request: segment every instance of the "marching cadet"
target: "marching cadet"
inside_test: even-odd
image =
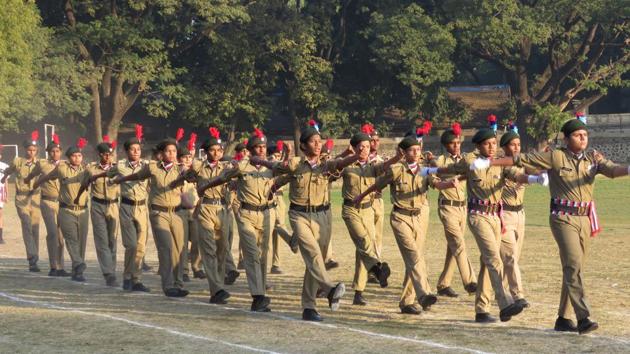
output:
[[[335,312],[340,306],[339,300],[345,292],[345,284],[332,282],[325,266],[324,259],[329,242],[330,232],[330,204],[329,181],[330,175],[340,171],[358,159],[358,154],[353,154],[343,159],[333,159],[323,162],[320,157],[322,145],[318,124],[312,119],[307,127],[301,130],[300,147],[305,156],[293,158],[280,166],[279,171],[290,176],[289,197],[290,201],[289,212],[289,218],[293,232],[298,238],[298,244],[306,266],[302,294],[303,320],[312,321],[322,321],[321,317],[316,310],[316,296],[319,288],[326,293],[330,309]],[[265,161],[255,158],[252,162],[274,166],[271,162]]]
[[[112,183],[107,173],[114,165],[112,161],[116,145],[115,141],[109,142],[108,136],[105,136],[102,143],[98,144],[96,148],[99,156],[99,162],[93,162],[87,165],[87,169],[91,176],[89,180],[89,185],[91,185],[91,198],[90,213],[95,246],[99,265],[107,286],[116,287],[120,286],[116,279],[116,266],[117,238],[119,215],[119,207],[118,202],[120,191],[119,185]],[[79,193],[81,195],[84,189],[88,188],[88,183],[85,183]]]
[[[120,184],[121,197],[119,211],[122,242],[124,249],[123,290],[130,291],[148,292],[151,290],[142,283],[142,266],[146,247],[148,232],[148,210],[147,206],[148,190],[148,180],[137,180],[125,182]],[[127,158],[118,161],[112,168],[107,171],[107,177],[112,178],[118,175],[125,177],[138,172],[150,163],[141,158],[142,150],[143,126],[135,125],[135,137],[128,140],[123,144]]]
[[[327,228],[329,235],[327,236],[328,244],[324,258],[326,270],[331,270],[339,267],[339,263],[333,258],[333,248],[332,243],[333,239],[332,230],[332,207],[325,211],[328,215],[329,227]],[[334,143],[333,139],[328,138],[324,144],[320,156],[323,163],[334,157],[332,155],[333,151]],[[341,177],[339,171],[334,172],[329,172],[329,186],[328,191],[329,195],[328,200],[331,200],[332,183]],[[319,292],[323,296],[327,295],[323,292]]]
[[[41,184],[41,203],[40,207],[43,220],[46,227],[47,235],[46,239],[50,266],[49,276],[68,276],[72,275],[64,270],[64,240],[58,223],[60,183],[58,179],[53,179]],[[48,159],[40,159],[37,163],[35,167],[25,179],[26,183],[30,183],[32,179],[40,175],[47,175],[59,165],[62,152],[58,134],[52,134],[52,140],[46,148],[48,155]]]
[[[476,293],[477,283],[476,275],[466,251],[465,236],[467,215],[466,204],[466,182],[458,175],[442,175],[441,177],[446,180],[453,178],[461,179],[457,188],[453,188],[440,190],[438,200],[438,214],[443,225],[447,246],[444,267],[437,284],[438,296],[456,297],[459,295],[451,288],[451,281],[456,265],[459,270],[464,288],[469,294]],[[461,126],[456,122],[451,128],[445,130],[440,140],[447,153],[440,156],[431,164],[435,167],[443,167],[458,162],[466,156],[461,154]]]
[[[583,281],[583,270],[586,253],[589,247],[590,239],[601,230],[593,197],[593,189],[596,175],[601,174],[610,178],[624,176],[630,174],[630,167],[618,165],[609,160],[601,158],[595,150],[588,151],[588,130],[585,116],[579,112],[576,118],[565,122],[561,129],[566,147],[543,152],[520,154],[492,161],[478,160],[473,163],[473,167],[480,170],[497,166],[508,166],[513,165],[534,169],[547,170],[549,175],[549,188],[551,196],[549,224],[555,240],[558,245],[563,273],[562,288],[557,320],[554,327],[556,331],[578,332],[583,335],[598,329],[598,324],[590,320],[591,311],[586,296]],[[577,326],[570,320],[572,307],[578,322]]]
[[[85,282],[83,274],[86,268],[85,259],[86,246],[89,223],[89,216],[87,208],[88,195],[82,192],[82,186],[90,182],[90,174],[83,163],[82,149],[88,144],[84,138],[79,138],[76,146],[70,146],[65,153],[68,160],[59,163],[56,168],[46,175],[42,175],[34,184],[35,188],[51,180],[58,179],[60,184],[59,195],[59,208],[58,221],[60,229],[66,244],[66,248],[72,261],[72,281]]]
[[[342,174],[343,181],[342,190],[343,200],[342,217],[348,229],[351,238],[356,247],[355,258],[355,273],[353,282],[354,294],[353,305],[363,306],[368,305],[363,296],[368,278],[368,273],[374,274],[383,288],[388,286],[388,278],[391,272],[389,266],[386,262],[381,262],[381,258],[377,252],[376,245],[373,203],[374,193],[370,195],[368,200],[359,205],[354,205],[354,198],[374,183],[377,176],[382,174],[393,164],[397,162],[402,157],[399,153],[393,158],[383,163],[374,164],[369,161],[371,137],[364,132],[360,132],[353,135],[350,141],[350,146],[359,156],[357,161],[343,169]]]
[[[183,229],[183,221],[178,212],[181,208],[181,195],[183,191],[182,186],[171,186],[171,183],[179,177],[183,170],[176,162],[177,152],[177,141],[173,139],[166,139],[157,145],[161,156],[161,161],[153,161],[141,167],[139,171],[123,177],[119,176],[112,181],[119,183],[149,179],[149,202],[150,210],[149,217],[151,224],[155,243],[158,251],[159,269],[163,292],[168,297],[186,297],[190,291],[183,289],[183,270],[180,262],[183,252],[183,244],[184,240]]]
[[[8,187],[5,182],[4,175],[5,170],[10,166],[2,161],[0,161],[0,244],[4,244],[5,242],[3,238],[3,215],[4,203],[6,203],[8,198]],[[0,145],[0,160],[2,157],[2,152],[4,146]]]
[[[505,322],[522,312],[524,305],[521,301],[515,302],[503,283],[504,271],[500,251],[502,228],[502,212],[501,195],[507,179],[520,183],[534,183],[545,184],[545,179],[541,176],[530,176],[518,173],[513,169],[505,169],[501,167],[495,167],[482,171],[473,170],[473,162],[477,160],[488,161],[495,156],[497,147],[496,130],[496,117],[492,114],[488,119],[492,128],[483,128],[477,131],[472,140],[477,149],[474,153],[470,153],[464,158],[447,167],[436,169],[440,173],[446,173],[466,175],[467,183],[468,207],[468,223],[478,245],[481,255],[480,269],[478,277],[478,284],[475,302],[476,322],[483,323],[491,323],[497,320],[488,313],[492,298],[490,293],[493,289],[500,308],[500,321]]]
[[[405,274],[399,306],[403,314],[417,315],[423,311],[428,311],[432,305],[437,302],[437,298],[432,292],[428,280],[424,252],[424,247],[429,218],[429,209],[427,201],[427,190],[432,183],[436,189],[452,188],[457,186],[457,179],[451,181],[439,182],[433,177],[429,176],[429,169],[422,166],[422,137],[430,131],[430,123],[426,122],[422,128],[418,128],[414,134],[408,135],[399,143],[398,147],[405,159],[401,162],[393,165],[382,175],[376,179],[375,183],[354,198],[354,203],[359,205],[365,197],[389,184],[394,207],[390,216],[390,222],[405,265]],[[421,306],[422,310],[415,304],[416,299]]]
[[[31,133],[30,140],[26,140],[23,144],[26,153],[26,157],[16,157],[14,160],[4,172],[1,183],[5,183],[6,179],[12,174],[16,173],[16,192],[15,203],[17,211],[21,224],[23,241],[25,246],[27,258],[30,272],[39,272],[40,270],[37,264],[39,257],[39,223],[41,215],[40,210],[40,190],[33,187],[33,180],[25,184],[25,179],[32,171],[36,165],[36,159],[38,151],[38,144],[39,132],[36,130]]]
[[[266,160],[267,139],[261,130],[255,129],[246,146],[250,156],[256,156],[256,163],[252,158],[245,157],[239,161],[234,161],[233,168],[225,169],[217,176],[209,180],[204,187],[211,188],[227,183],[234,178],[237,182],[237,198],[240,205],[236,217],[239,235],[239,241],[243,255],[243,260],[250,292],[253,299],[251,306],[251,311],[262,312],[270,311],[269,305],[271,301],[266,295],[267,286],[266,282],[268,247],[275,220],[270,212],[272,205],[267,199],[273,183],[274,173],[280,163],[271,163]]]
[[[227,185],[225,200],[226,198],[227,208],[225,224],[226,224],[227,242],[226,250],[225,273],[224,283],[227,285],[233,285],[236,280],[240,275],[240,272],[238,272],[236,263],[234,262],[234,258],[232,254],[232,248],[234,237],[236,231],[234,227],[235,222],[234,211],[238,203],[236,200],[236,193],[235,186],[232,186],[232,182]],[[224,156],[220,161],[223,162],[228,162],[232,159]],[[239,257],[240,255],[240,246],[239,248]]]

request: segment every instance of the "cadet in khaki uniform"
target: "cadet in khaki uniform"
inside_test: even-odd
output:
[[[293,232],[298,238],[298,244],[306,266],[302,294],[303,320],[314,321],[322,321],[321,317],[316,310],[316,299],[319,288],[327,295],[330,309],[334,311],[339,308],[339,300],[345,292],[345,286],[342,282],[336,284],[332,282],[325,266],[324,259],[328,246],[330,233],[330,215],[328,211],[330,207],[329,179],[330,174],[341,170],[358,159],[357,153],[340,160],[331,159],[324,163],[319,159],[322,147],[321,137],[316,123],[311,119],[309,127],[302,129],[300,139],[300,148],[304,153],[305,157],[296,157],[281,166],[282,173],[288,174],[290,179],[289,192],[290,205],[289,210],[289,218]]]
[[[149,197],[150,213],[149,217],[158,254],[159,264],[159,273],[161,278],[162,288],[167,297],[185,297],[190,293],[183,288],[181,260],[184,245],[183,220],[177,212],[181,209],[181,195],[183,191],[182,185],[174,186],[170,184],[177,180],[183,170],[176,162],[177,150],[177,142],[172,139],[167,139],[160,143],[158,147],[161,152],[162,161],[152,161],[144,166],[136,173],[123,177],[117,177],[113,182],[118,183],[149,179]]]
[[[82,163],[83,156],[81,151],[87,143],[86,139],[80,138],[76,146],[72,146],[67,149],[65,154],[68,160],[59,163],[57,167],[48,174],[40,177],[34,184],[38,186],[56,178],[60,182],[59,197],[59,208],[58,221],[60,229],[66,244],[66,248],[72,260],[72,281],[85,282],[83,274],[86,268],[85,259],[86,246],[89,223],[89,216],[87,208],[88,197],[87,193],[80,192],[83,185],[89,182],[90,174]]]
[[[382,287],[387,287],[387,281],[391,271],[388,264],[382,261],[376,250],[373,203],[374,193],[368,196],[366,201],[359,205],[354,205],[354,198],[374,183],[376,176],[382,175],[389,166],[399,160],[402,156],[398,155],[385,163],[373,164],[369,162],[370,146],[370,136],[361,132],[353,135],[350,141],[351,148],[360,155],[358,161],[345,168],[342,172],[343,183],[342,188],[343,202],[342,217],[348,229],[351,238],[356,247],[355,258],[355,271],[353,285],[355,292],[353,304],[363,306],[368,305],[363,296],[368,277],[368,272],[375,275]]]
[[[237,198],[240,205],[236,218],[239,235],[239,241],[243,255],[243,261],[245,268],[250,292],[253,299],[251,306],[251,311],[264,312],[270,311],[270,298],[266,296],[266,283],[267,261],[269,242],[275,221],[270,211],[272,205],[267,198],[273,182],[274,171],[279,163],[271,164],[271,168],[258,162],[254,163],[251,158],[244,158],[239,161],[235,161],[233,168],[226,169],[218,176],[213,178],[206,183],[205,188],[211,188],[227,183],[233,179],[237,179]],[[257,156],[259,160],[266,162],[267,139],[262,132],[256,128],[253,134],[248,140],[247,148],[252,156]]]
[[[558,317],[555,324],[555,331],[577,331],[581,334],[586,334],[598,328],[598,324],[589,319],[591,312],[586,297],[583,281],[583,270],[585,258],[590,242],[590,237],[595,235],[600,229],[593,198],[593,189],[596,175],[602,174],[610,178],[629,175],[630,167],[617,165],[606,159],[602,159],[595,151],[587,151],[588,143],[588,131],[582,115],[577,118],[568,121],[562,126],[566,148],[543,152],[516,155],[493,161],[492,165],[514,165],[535,169],[548,170],[551,199],[549,220],[552,233],[558,245],[563,273],[562,287]],[[570,318],[572,306],[578,321],[577,328]],[[482,169],[488,167],[489,163],[476,162],[475,167]]]
[[[443,225],[447,243],[447,247],[444,267],[437,284],[438,295],[457,298],[458,294],[451,288],[452,277],[456,267],[458,268],[464,288],[469,294],[476,293],[477,283],[476,275],[466,251],[465,236],[467,215],[466,204],[466,185],[465,180],[461,180],[457,188],[445,189],[440,191],[438,199],[438,214]],[[433,167],[443,167],[456,163],[462,159],[461,148],[461,126],[456,122],[452,127],[444,131],[441,137],[441,143],[448,152],[434,160]],[[446,180],[453,178],[461,179],[459,175],[444,175],[440,177]]]
[[[428,280],[424,252],[424,246],[428,225],[429,211],[426,194],[430,185],[434,182],[435,178],[428,175],[428,168],[422,166],[422,135],[427,134],[429,128],[418,131],[418,136],[407,135],[397,146],[404,152],[405,161],[395,164],[387,169],[386,173],[377,178],[374,184],[355,198],[355,204],[361,202],[363,198],[376,190],[380,190],[389,184],[394,207],[390,219],[392,228],[405,265],[405,274],[399,306],[402,314],[420,314],[421,310],[415,305],[416,299],[426,312],[438,299],[432,292]],[[436,188],[453,188],[453,182],[436,182]]]
[[[448,167],[439,169],[439,173],[450,173],[466,175],[467,181],[468,203],[468,224],[474,236],[481,253],[481,262],[475,304],[476,315],[475,320],[480,323],[491,323],[497,320],[489,314],[489,309],[492,298],[491,293],[493,289],[500,308],[500,319],[504,322],[523,311],[524,304],[520,302],[515,302],[503,283],[504,271],[500,252],[502,225],[501,195],[507,179],[511,179],[519,183],[528,183],[528,175],[517,174],[515,170],[495,167],[482,171],[471,170],[471,166],[476,159],[487,161],[496,154],[497,142],[494,129],[482,128],[474,136],[472,141],[476,146],[478,151],[468,154],[463,159]],[[539,183],[544,183],[544,179],[535,179]]]
[[[41,203],[40,208],[42,217],[47,231],[47,235],[46,239],[50,266],[49,276],[69,276],[72,275],[64,270],[64,252],[65,246],[63,237],[58,223],[59,203],[58,205],[60,185],[59,181],[56,179],[47,181],[41,185]],[[53,171],[60,164],[61,152],[61,148],[58,135],[53,134],[51,143],[47,146],[48,158],[39,160],[34,168],[25,180],[28,184],[34,178],[40,175],[46,175]]]
[[[29,263],[29,271],[34,272],[39,272],[40,270],[37,264],[39,257],[39,222],[41,217],[40,208],[40,190],[33,188],[33,180],[25,184],[25,179],[34,169],[36,165],[36,158],[38,150],[38,141],[39,133],[35,131],[31,133],[31,139],[24,142],[23,145],[26,151],[26,157],[16,157],[14,160],[4,172],[2,179],[3,184],[11,174],[16,174],[16,192],[15,203],[18,215],[20,219],[22,232],[23,241],[25,246],[27,259]]]
[[[97,151],[99,155],[99,162],[90,163],[87,168],[91,175],[90,181],[91,187],[91,201],[90,212],[95,246],[100,268],[107,286],[118,287],[119,285],[116,279],[116,266],[117,238],[119,215],[119,207],[118,202],[120,191],[120,187],[116,184],[112,183],[107,173],[113,166],[112,160],[115,149],[115,145],[109,142],[104,142],[97,145]]]
[[[122,242],[124,249],[123,290],[146,292],[151,291],[142,282],[142,264],[145,253],[148,231],[148,210],[147,206],[148,190],[148,181],[144,180],[124,182],[120,186],[121,197],[119,211]],[[127,154],[127,159],[119,160],[107,173],[108,177],[113,178],[118,175],[125,177],[137,173],[150,162],[141,159],[142,143],[142,126],[136,124],[136,136],[124,142],[124,148]]]
[[[227,285],[232,285],[240,275],[240,272],[238,272],[236,263],[234,262],[234,258],[232,254],[232,248],[235,230],[234,227],[235,220],[234,215],[234,206],[236,203],[236,191],[231,189],[230,184],[228,184],[225,197],[227,205],[227,213],[225,222],[227,230],[226,262],[225,263],[225,276],[224,283]],[[228,160],[221,162],[229,162]]]

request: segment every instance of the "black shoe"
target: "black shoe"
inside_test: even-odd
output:
[[[50,269],[48,273],[49,278],[50,277],[54,277],[58,276],[57,274],[57,270],[55,269]]]
[[[379,282],[375,275],[371,273],[369,273],[367,282],[371,284],[379,284]]]
[[[316,310],[312,309],[304,309],[303,311],[302,318],[303,320],[308,321],[320,322],[323,320],[322,318]]]
[[[510,320],[511,320],[512,316],[516,316],[517,315],[523,311],[523,306],[518,303],[513,303],[500,311],[500,318],[501,322],[506,322]]]
[[[364,306],[368,305],[367,304],[367,303],[362,295],[362,292],[360,291],[355,291],[353,302],[353,305]]]
[[[193,271],[193,277],[197,279],[206,279],[207,277],[203,270],[196,270],[198,271]]]
[[[133,285],[131,279],[124,279],[123,282],[122,289],[126,291],[131,291]]]
[[[180,294],[179,288],[169,288],[165,290],[164,291],[165,296],[170,297],[181,297]]]
[[[335,287],[331,289],[327,296],[329,302],[329,306],[332,312],[338,310],[340,305],[339,300],[344,294],[345,292],[345,285],[342,283],[338,283]]]
[[[223,290],[219,290],[219,291],[210,297],[209,303],[212,304],[227,304],[227,299],[229,299],[230,295],[227,291]]]
[[[148,264],[143,261],[141,267],[143,272],[148,272],[152,271],[153,267],[149,266]]]
[[[71,277],[72,282],[73,281],[80,282],[85,282],[86,280],[83,274],[76,274]]]
[[[598,323],[594,322],[587,318],[580,320],[578,320],[578,331],[580,335],[588,334],[589,333],[598,329]]]
[[[519,299],[518,299],[514,302],[520,304],[524,309],[527,308],[531,307],[530,306],[529,302],[526,299],[523,298]]]
[[[233,271],[229,271],[224,280],[224,283],[227,285],[232,285],[240,275],[241,274],[237,271],[231,270]]]
[[[190,278],[188,274],[183,274],[182,278],[183,282],[190,282]]]
[[[468,293],[469,294],[475,294],[477,290],[477,283],[473,283],[475,282],[471,283],[470,283],[464,286],[464,288]]]
[[[450,286],[439,290],[438,290],[437,294],[440,296],[455,298],[459,296]]]
[[[572,320],[561,317],[558,317],[555,323],[554,330],[560,332],[578,332],[578,328]]]
[[[115,275],[111,274],[107,274],[109,275],[105,275],[106,285],[112,287],[119,287],[120,285],[117,281]]]
[[[326,261],[325,266],[326,270],[331,270],[339,267],[339,263],[338,262],[334,260],[331,260],[327,262]]]
[[[432,294],[428,294],[421,297],[420,296],[419,302],[422,307],[423,310],[426,311],[430,310],[431,306],[437,302],[437,297]]]
[[[34,264],[29,266],[29,272],[40,272],[40,268],[36,265],[38,264]]]
[[[291,238],[289,243],[292,253],[297,254],[299,251],[299,247],[298,238],[294,233]]]
[[[271,301],[270,298],[262,295],[256,295],[258,296],[254,296],[254,300],[252,301],[251,310],[251,311],[256,312],[270,312],[271,310],[269,307]]]
[[[244,270],[245,268],[244,263],[242,260],[238,262],[237,267],[238,270]]]
[[[150,289],[143,284],[141,283],[136,283],[132,285],[130,290],[134,292],[150,292]]]
[[[370,271],[370,272],[374,274],[379,283],[381,288],[384,288],[388,286],[388,279],[391,273],[391,272],[390,268],[386,262],[375,264]]]
[[[283,274],[283,271],[277,266],[272,266],[270,272],[272,274]]]
[[[475,316],[475,322],[480,323],[493,323],[497,322],[497,319],[489,314],[487,313],[477,313]]]
[[[422,312],[419,306],[413,304],[411,305],[406,305],[400,308],[401,312],[401,314],[416,315],[420,315]]]
[[[61,277],[67,277],[71,276],[71,273],[68,272],[63,269],[58,269],[56,273],[57,273],[56,276]]]

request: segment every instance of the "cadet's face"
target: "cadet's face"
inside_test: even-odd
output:
[[[485,157],[494,157],[496,153],[497,147],[497,145],[496,138],[490,138],[476,145],[480,153]]]
[[[305,144],[301,144],[303,145],[303,149],[306,155],[310,157],[315,157],[320,155],[321,153],[322,145],[322,141],[320,135],[316,134],[312,136],[308,140]]]
[[[179,163],[183,164],[186,167],[190,167],[192,164],[193,159],[192,155],[188,154],[190,155],[184,155],[178,158]]]
[[[141,148],[139,144],[132,144],[127,151],[127,154],[128,160],[133,161],[137,161],[140,159],[141,155]]]
[[[61,149],[57,147],[53,147],[55,148],[50,149],[49,154],[49,158],[53,160],[53,161],[57,161],[60,160],[61,156]]]
[[[161,154],[162,160],[167,163],[173,162],[176,160],[177,154],[177,149],[175,145],[169,144],[171,145],[166,146],[162,153]]]
[[[111,153],[107,152],[103,153],[100,153],[99,155],[100,157],[101,163],[108,163],[111,161],[112,155]]]
[[[461,141],[457,138],[451,142],[446,144],[445,147],[448,153],[452,155],[457,156],[461,154]]]
[[[358,151],[359,153],[359,160],[362,161],[367,161],[368,158],[370,153],[370,149],[371,145],[369,141],[364,141],[360,143],[353,147],[357,153]]]
[[[509,144],[503,147],[504,153],[505,151],[506,156],[513,156],[519,154],[521,151],[521,142],[519,138],[514,138],[516,139],[511,140]]]
[[[405,158],[407,163],[411,163],[418,162],[420,159],[422,155],[422,146],[420,145],[413,145],[405,150]]]
[[[73,153],[69,158],[71,165],[75,166],[79,166],[82,162],[83,157],[82,153]]]
[[[569,137],[565,138],[568,149],[575,153],[579,153],[587,149],[588,143],[588,132],[585,130],[579,130],[572,133]]]
[[[370,147],[371,151],[377,151],[380,146],[380,140],[378,136],[374,136],[370,142]]]
[[[208,149],[206,153],[208,161],[214,162],[219,161],[223,156],[223,150],[221,146],[219,145],[213,145],[208,148]]]
[[[26,148],[26,158],[30,160],[35,158],[37,154],[37,147],[35,146],[28,146],[30,147]]]
[[[267,148],[266,144],[258,144],[253,147],[252,152],[256,157],[264,159],[265,157],[266,159]]]
[[[250,151],[246,149],[245,149],[241,152],[244,158],[245,157],[249,157],[250,155]]]

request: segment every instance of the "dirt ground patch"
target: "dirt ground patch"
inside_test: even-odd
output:
[[[548,227],[548,191],[532,186],[526,194],[527,236],[521,262],[526,294],[532,307],[506,324],[480,325],[474,323],[473,296],[465,295],[457,273],[452,284],[461,297],[453,299],[440,298],[431,311],[420,316],[410,317],[399,314],[398,303],[404,268],[388,222],[385,226],[383,258],[390,263],[393,272],[389,288],[383,289],[370,285],[365,294],[369,304],[365,307],[351,306],[352,290],[348,289],[339,312],[331,313],[323,300],[318,306],[325,322],[317,324],[301,322],[300,293],[304,266],[300,256],[291,254],[286,246],[281,251],[283,275],[270,275],[273,313],[255,314],[249,312],[250,299],[244,274],[228,289],[232,294],[229,305],[219,306],[207,304],[209,295],[206,281],[194,280],[186,285],[192,294],[182,300],[165,298],[159,291],[159,277],[154,273],[145,273],[145,283],[154,291],[150,294],[132,294],[106,287],[99,272],[91,232],[88,238],[86,284],[78,284],[66,279],[47,277],[47,255],[43,224],[40,234],[40,273],[28,273],[18,220],[12,201],[5,208],[5,245],[0,245],[0,352],[102,353],[121,352],[280,352],[284,353],[419,352],[630,352],[630,280],[629,233],[630,180],[607,181],[598,181],[596,196],[604,230],[592,243],[586,271],[586,284],[594,319],[600,323],[600,330],[591,335],[557,334],[552,330],[559,297],[561,274],[557,249]],[[351,285],[354,262],[354,249],[340,215],[339,190],[334,191],[334,253],[341,266],[332,272],[334,278]],[[432,191],[432,212],[426,248],[426,256],[430,281],[434,286],[442,267],[446,244],[435,207],[435,195]],[[469,233],[466,241],[475,269],[479,269],[479,253]],[[146,260],[157,269],[157,257],[154,244],[150,238]],[[123,246],[119,244],[118,272],[121,276]]]

